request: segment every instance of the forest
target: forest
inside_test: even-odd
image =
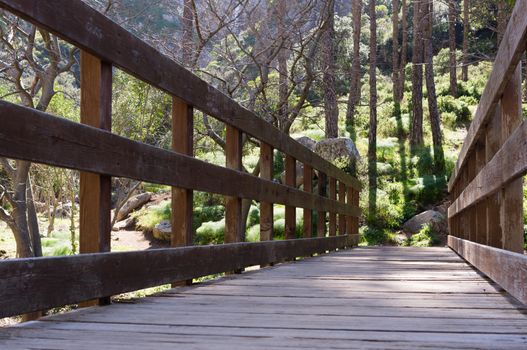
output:
[[[485,0],[476,1],[462,0],[294,0],[88,0],[84,1],[271,124],[360,179],[364,189],[359,200],[364,215],[360,223],[361,245],[404,245],[421,246],[444,245],[447,232],[446,211],[449,205],[447,183],[490,72],[492,64],[511,12],[513,1]],[[0,259],[79,254],[79,172],[23,161],[0,158]],[[36,27],[3,10],[0,14],[0,98],[74,121],[80,121],[80,50],[41,28]],[[170,187],[119,178],[112,178],[112,252],[168,246],[171,214]],[[171,97],[115,67],[113,71],[112,133],[166,149],[171,149]],[[222,244],[225,232],[225,197],[196,191],[193,202],[194,244]],[[194,111],[194,157],[218,165],[225,166],[226,125],[199,111]],[[247,241],[260,241],[259,204],[245,199],[242,206]],[[243,141],[243,171],[256,175],[260,173],[259,142],[244,134]],[[284,239],[285,207],[275,204],[274,219],[275,239]],[[275,150],[274,181],[284,182],[284,156]],[[296,225],[299,237],[303,223],[299,213]],[[523,101],[527,102],[527,82]]]

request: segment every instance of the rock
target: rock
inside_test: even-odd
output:
[[[171,238],[171,224],[169,220],[163,220],[153,228],[153,235],[156,239],[170,242]]]
[[[131,230],[135,229],[136,219],[137,218],[130,217],[126,219],[118,222],[114,225],[113,230],[114,231],[127,230]]]
[[[71,213],[72,205],[72,204],[68,202],[69,203],[61,203],[55,208],[54,213],[55,218],[69,218]]]
[[[354,143],[350,138],[336,138],[323,140],[317,143],[313,151],[323,158],[331,162],[341,169],[354,169],[356,162],[360,159],[360,155]]]
[[[428,210],[413,217],[403,224],[403,231],[408,234],[413,235],[418,233],[422,228],[423,224],[428,224],[432,225],[432,229],[437,233],[441,234],[447,231],[447,227],[446,216],[438,211],[432,210]]]
[[[121,221],[128,217],[128,216],[132,212],[139,209],[151,200],[153,194],[149,192],[145,192],[132,197],[122,206],[117,215],[117,221]]]
[[[306,136],[302,136],[302,137],[296,139],[297,143],[298,142],[312,151],[313,151],[316,145],[316,141]]]

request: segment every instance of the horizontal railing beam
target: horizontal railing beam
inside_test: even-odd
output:
[[[523,121],[494,156],[466,187],[461,194],[457,197],[448,210],[448,216],[452,217],[483,200],[501,189],[507,184],[514,180],[523,176],[527,171],[527,122]],[[499,132],[499,130],[495,130],[494,132]]]
[[[212,274],[241,269],[248,266],[268,264],[352,246],[357,244],[359,235],[351,236],[346,235],[336,237],[301,239],[252,243],[241,243],[173,248],[126,252],[86,254],[72,256],[4,260],[0,265],[0,289],[2,293],[0,300],[0,318],[66,305],[169,283],[178,280],[186,280]]]
[[[103,130],[80,124],[35,110],[6,102],[0,100],[0,156],[118,177],[122,177],[183,188],[305,208],[337,212],[341,214],[360,216],[360,209],[323,197],[256,177],[244,172],[218,166],[184,155],[128,139]]]
[[[486,275],[522,303],[527,304],[527,255],[521,254],[476,243],[449,235],[448,238],[448,245],[458,254],[477,269]]]
[[[461,169],[466,162],[468,153],[471,152],[482,133],[492,114],[519,62],[526,49],[527,43],[527,0],[517,0],[505,33],[501,42],[493,67],[492,71],[477,108],[475,116],[471,124],[464,142],[457,162],[447,188],[451,191],[459,176]]]
[[[26,0],[0,0],[0,7],[5,9],[36,25],[46,29],[67,41],[107,62],[111,63],[132,75],[174,96],[178,97],[201,111],[262,141],[304,163],[308,164],[334,178],[360,190],[361,186],[360,182],[285,134],[272,125],[245,108],[217,89],[207,83],[103,15],[79,0],[48,0],[44,1]]]

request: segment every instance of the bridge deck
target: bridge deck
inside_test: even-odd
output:
[[[493,283],[480,275],[448,248],[387,248],[362,248],[339,252],[233,276],[200,285],[175,289],[158,296],[145,298],[132,304],[124,303],[85,309],[24,324],[20,326],[0,330],[0,348],[11,349],[25,348],[36,349],[196,349],[299,348],[347,349],[351,348],[378,349],[436,348],[441,349],[525,349],[527,345],[527,310]]]

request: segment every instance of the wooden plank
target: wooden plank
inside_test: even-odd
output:
[[[119,177],[123,177],[201,191],[283,204],[298,207],[336,211],[348,215],[360,215],[360,210],[325,198],[258,178],[249,174],[210,164],[190,157],[137,142],[94,128],[76,123],[44,113],[12,104],[4,101],[0,101],[0,155],[13,158]]]
[[[527,171],[527,148],[523,146],[526,139],[527,141],[527,123],[523,121],[492,159],[475,178],[464,190],[454,203],[449,207],[448,214],[451,217],[474,205],[489,196],[499,191],[502,187],[523,176]]]
[[[449,236],[448,239],[448,245],[468,262],[498,284],[513,296],[523,303],[527,305],[527,256],[525,255],[472,242]]]
[[[474,242],[482,244],[486,244],[487,234],[487,201],[485,200],[475,205],[474,209],[475,213],[475,218],[476,222]],[[486,163],[486,153],[485,140],[482,142],[478,143],[475,148],[476,166],[476,173],[479,173],[484,167]]]
[[[79,248],[81,253],[110,252],[111,232],[111,220],[110,216],[111,206],[111,177],[92,173],[80,172],[80,203]],[[83,51],[81,55],[81,123],[105,130],[111,131],[112,66],[102,62],[96,57]]]
[[[243,242],[245,239],[245,232],[243,232],[242,203],[242,198],[237,196],[227,196],[225,199],[225,243]],[[226,147],[225,151],[226,159],[226,167],[233,170],[242,171],[242,132],[234,127],[228,126],[226,128]]]
[[[500,222],[502,229],[502,248],[519,253],[523,253],[524,247],[523,179],[524,178],[520,177],[510,182],[502,188],[501,193],[502,202],[500,209]],[[501,132],[502,142],[505,143],[508,138],[520,124],[522,120],[522,71],[520,62],[506,87],[501,101],[502,107],[502,115]],[[520,147],[525,148],[525,143],[527,139],[523,139]],[[514,154],[508,154],[507,157],[514,159]]]
[[[317,237],[325,237],[326,233],[326,211],[318,210],[317,213]],[[318,173],[318,195],[322,197],[326,197],[326,191],[327,175],[319,170]]]
[[[285,206],[285,239],[292,239],[296,238],[296,208],[293,206]],[[296,161],[294,157],[286,155],[285,160],[285,185],[292,188],[296,188]]]
[[[474,118],[471,124],[449,183],[449,192],[457,180],[461,169],[467,160],[467,156],[474,146],[480,137],[484,127],[488,122],[493,113],[495,108],[516,68],[526,48],[527,42],[527,1],[517,1],[514,8],[505,33],[498,50],[490,77],[481,98]]]
[[[274,236],[273,233],[274,218],[273,217],[273,203],[267,202],[260,202],[260,241],[272,240]],[[273,175],[273,150],[271,146],[267,144],[262,142],[260,146],[260,174],[261,178],[265,180],[272,181]]]
[[[359,207],[360,193],[356,190],[352,188],[348,188],[348,206],[353,207]],[[358,235],[359,233],[359,216],[348,216],[349,220],[348,225],[350,226],[350,230],[348,231],[348,235]]]
[[[79,302],[168,283],[179,280],[184,280],[227,271],[231,271],[254,265],[265,264],[340,248],[348,245],[348,235],[336,237],[288,240],[251,243],[239,243],[209,246],[197,246],[129,252],[86,254],[75,256],[3,260],[0,264],[0,290],[2,294],[0,301],[0,318]],[[37,294],[30,291],[39,290]]]
[[[339,181],[338,195],[339,201],[343,204],[347,203],[346,202],[346,197],[347,191],[345,183]],[[338,229],[339,235],[342,235],[346,234],[346,216],[341,214],[339,214],[338,219]]]
[[[304,163],[309,164],[344,182],[348,185],[360,189],[360,182],[336,167],[240,105],[223,93],[210,85],[100,13],[78,0],[65,1],[61,0],[36,1],[30,0],[0,0],[0,7],[13,13],[55,34],[80,48],[98,56],[140,79],[166,92],[172,96],[176,96],[198,109],[264,142]]]
[[[304,238],[311,238],[313,235],[312,210],[308,208],[304,208],[303,215],[303,226]],[[311,166],[307,164],[304,164],[303,175],[303,188],[305,192],[309,193],[313,193],[313,170]]]
[[[329,216],[329,236],[334,236],[336,235],[337,227],[337,217],[336,213],[330,211]],[[334,178],[330,178],[329,181],[329,198],[333,200],[337,200],[337,180]]]
[[[193,190],[176,187],[172,187],[172,222],[171,245],[173,247],[187,246],[193,244],[193,233],[192,229],[193,213]],[[190,156],[193,156],[193,108],[178,98],[174,96],[172,107],[172,149],[176,152]]]

